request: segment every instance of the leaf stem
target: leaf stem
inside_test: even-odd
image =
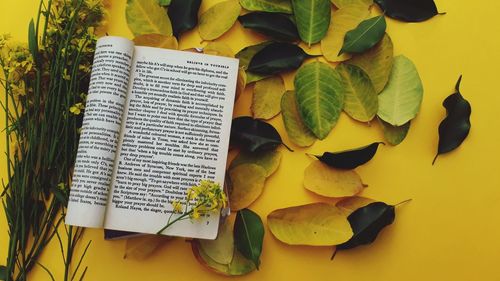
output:
[[[411,198],[406,200],[405,200],[394,205],[394,207],[396,207],[409,202],[413,200]]]

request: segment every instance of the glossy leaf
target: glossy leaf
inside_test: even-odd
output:
[[[395,218],[395,210],[394,206],[388,205],[382,202],[374,202],[360,208],[353,212],[348,216],[348,220],[354,233],[351,239],[346,242],[336,246],[336,251],[350,249],[362,245],[369,244],[375,241],[376,238],[381,230],[388,225],[392,224]]]
[[[142,260],[148,257],[154,253],[158,248],[168,241],[172,239],[171,237],[160,235],[144,235],[127,239],[124,257],[126,259]]]
[[[365,19],[369,16],[369,11],[366,6],[358,4],[352,4],[341,8],[333,12],[332,17],[326,36],[321,41],[321,50],[326,59],[331,62],[343,61],[349,58],[349,54],[339,54],[344,42],[345,34],[356,27]]]
[[[344,151],[331,153],[332,152],[326,152],[321,156],[316,156],[319,160],[328,165],[334,168],[347,170],[355,168],[366,163],[372,159],[376,152],[380,144],[384,144],[381,142],[376,142],[369,145],[362,147]]]
[[[241,164],[230,170],[229,175],[231,182],[231,188],[229,197],[229,201],[231,210],[236,211],[250,206],[261,194],[263,190],[266,177],[266,170],[261,166],[254,164]]]
[[[178,50],[178,44],[177,39],[173,36],[167,36],[159,34],[144,34],[136,37],[133,40],[136,46],[145,46],[159,48]]]
[[[298,109],[295,95],[295,91],[286,91],[281,100],[281,107],[283,122],[289,138],[293,143],[301,147],[305,147],[310,146],[316,141],[316,137],[314,135],[307,127],[302,120]]]
[[[339,73],[329,66],[328,64],[317,61],[305,65],[300,68],[296,74],[294,81],[297,103],[302,120],[318,139],[322,139],[326,138],[331,130],[335,125],[343,108],[344,98],[343,92],[344,84]]]
[[[330,23],[331,11],[329,0],[292,0],[293,10],[299,34],[301,39],[310,46],[312,44],[319,42],[326,34]]]
[[[400,144],[406,137],[409,130],[411,121],[409,121],[401,126],[394,126],[378,118],[379,122],[383,128],[384,136],[385,139],[389,144],[394,146]]]
[[[230,165],[229,170],[233,169],[238,166],[244,164],[254,164],[264,168],[266,172],[265,177],[271,176],[278,168],[280,164],[282,156],[282,153],[277,150],[272,150],[270,151],[266,151],[254,153],[244,152],[246,151],[241,151],[236,158],[234,158]]]
[[[393,44],[388,34],[386,33],[382,40],[369,50],[361,54],[356,54],[349,60],[346,63],[360,67],[370,78],[377,94],[383,90],[387,83],[392,69],[393,61]]]
[[[248,209],[242,209],[236,213],[236,219],[234,227],[234,234],[235,246],[242,255],[253,262],[258,270],[259,269],[260,261],[260,256],[262,251],[262,247],[264,235],[264,227],[260,218],[259,215]]]
[[[241,50],[236,54],[236,58],[238,58],[240,62],[240,67],[241,67],[246,70],[247,70],[249,64],[254,55],[261,50],[266,46],[272,43],[271,41],[266,41],[264,42],[246,47]],[[259,81],[269,76],[270,75],[261,75],[246,71],[247,80],[246,83],[249,84],[253,82]]]
[[[358,209],[374,202],[376,201],[372,199],[359,196],[355,196],[351,197],[343,198],[335,204],[335,206],[342,210],[347,217],[349,215]]]
[[[168,10],[168,15],[172,23],[173,35],[178,38],[184,32],[193,29],[198,23],[198,12],[201,4],[201,0],[171,0]]]
[[[218,263],[208,256],[200,247],[198,241],[193,241],[191,245],[192,245],[193,254],[200,263],[210,270],[216,273],[226,276],[239,276],[248,274],[256,269],[254,263],[244,257],[236,249],[234,252],[233,258],[230,264],[222,264]]]
[[[384,15],[379,16],[375,17],[362,21],[356,28],[352,30],[347,32],[344,38],[344,42],[340,53],[362,53],[376,45],[383,37],[385,33],[386,27],[386,23]]]
[[[281,110],[280,103],[282,96],[286,90],[282,76],[271,76],[273,77],[266,78],[257,82],[256,83],[253,90],[253,96],[251,108],[254,118],[263,119],[270,119],[279,114]]]
[[[352,5],[362,5],[366,7],[367,10],[372,4],[373,6],[373,0],[331,0],[331,1],[337,8],[341,9],[347,6]]]
[[[198,239],[199,245],[201,249],[206,254],[212,259],[216,262],[222,264],[230,264],[233,259],[234,252],[235,248],[234,246],[233,227],[233,223],[227,221],[221,225],[216,239],[212,240]]]
[[[165,10],[154,0],[127,0],[126,13],[126,18],[128,26],[135,36],[154,33],[168,36],[172,36],[172,28],[170,20]]]
[[[388,82],[385,88],[379,95],[379,109],[377,114],[381,119],[394,126],[402,126],[416,116],[420,109],[423,96],[423,87],[419,75],[415,66],[407,57],[401,55],[394,58],[393,68]]]
[[[230,57],[234,57],[234,54],[230,47],[226,44],[222,42],[209,42],[203,49],[203,53],[206,54],[219,56]]]
[[[277,40],[284,41],[295,41],[299,40],[299,36],[295,25],[288,16],[281,14],[266,12],[252,12],[239,17],[238,20],[242,25],[244,27],[253,30],[257,32],[268,36]]]
[[[465,139],[468,135],[471,127],[470,119],[471,111],[471,105],[461,94],[459,89],[462,77],[461,75],[455,87],[456,93],[449,96],[444,100],[443,105],[445,107],[447,114],[446,118],[439,124],[439,138],[438,151],[433,161],[433,165],[439,155],[449,152],[457,148]]]
[[[247,10],[252,11],[260,11],[280,13],[293,14],[292,6],[290,0],[240,0],[241,6]]]
[[[241,11],[241,7],[237,0],[229,0],[220,2],[211,7],[200,16],[199,25],[199,34],[203,40],[213,40],[221,36],[231,28],[237,19]]]
[[[304,181],[303,183],[305,188],[317,194],[327,197],[337,198],[355,195],[361,191],[365,186],[357,173],[353,170],[344,170],[333,168],[319,161],[314,161],[304,170]]]
[[[378,109],[378,96],[368,75],[360,68],[354,65],[342,64],[335,68],[343,78],[345,87],[344,90],[344,110],[349,116],[358,121],[363,122],[369,122],[376,116]]]
[[[395,19],[407,22],[419,22],[427,20],[433,17],[438,14],[437,8],[433,0],[375,0],[375,1],[385,13],[388,16]]]
[[[273,126],[265,122],[246,116],[233,119],[231,129],[231,143],[238,146],[244,150],[251,152],[270,150],[274,149],[283,143],[279,134]]]
[[[276,42],[268,45],[263,48],[254,55],[250,61],[248,68],[248,71],[258,74],[265,75],[271,75],[298,68],[306,58],[313,57],[305,53],[299,46],[289,43],[276,43]]]
[[[325,203],[313,203],[310,204],[280,209],[271,212],[267,217],[267,223],[271,232],[276,238],[284,243],[292,245],[302,245],[323,246],[336,245],[348,241],[353,234],[350,226],[345,216],[342,211],[333,205]]]

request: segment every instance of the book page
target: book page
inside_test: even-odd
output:
[[[104,217],[116,154],[124,107],[128,88],[132,57],[134,50],[133,42],[124,38],[116,37],[104,37],[98,40],[95,53],[82,127],[71,188],[66,219],[67,224],[89,227],[103,227]]]
[[[194,53],[143,47],[136,47],[131,74],[127,104],[125,110],[126,118],[121,131],[122,135],[114,178],[104,226],[109,229],[124,230],[147,233],[156,233],[165,225],[172,211],[171,202],[175,199],[183,200],[189,187],[196,185],[203,179],[210,179],[223,185],[226,163],[238,66],[238,60],[230,58],[205,55]],[[162,233],[169,235],[211,239],[216,238],[219,218],[218,213],[197,221],[186,220],[177,222]]]

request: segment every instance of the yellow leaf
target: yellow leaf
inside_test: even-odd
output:
[[[261,195],[264,185],[266,177],[266,170],[260,166],[253,164],[242,164],[229,171],[232,189],[230,191],[229,201],[231,210],[236,211],[247,207],[257,199]]]
[[[363,207],[371,203],[375,202],[375,200],[368,198],[357,196],[353,196],[355,197],[348,197],[341,200],[336,203],[336,206],[347,216],[351,215],[350,214],[358,209]]]
[[[178,43],[177,39],[173,36],[167,36],[159,34],[145,34],[137,36],[136,36],[133,40],[136,46],[144,46],[160,48],[177,50],[178,48]]]
[[[358,174],[353,170],[342,170],[333,168],[319,161],[313,161],[306,169],[304,172],[304,187],[309,190],[317,194],[328,197],[335,197],[333,198],[352,196],[360,192],[365,185],[362,182]]]
[[[238,72],[236,89],[235,94],[235,99],[234,101],[236,102],[241,94],[244,92],[246,85],[247,79],[247,75],[244,69],[243,68],[239,68]]]
[[[331,0],[332,3],[339,9],[344,7],[348,5],[356,4],[360,4],[365,5],[367,9],[373,4],[373,0]]]
[[[262,167],[266,170],[266,177],[268,177],[274,173],[278,168],[280,164],[282,155],[278,150],[274,150],[270,151],[267,151],[252,153],[241,151],[235,159],[231,162],[230,169],[233,169],[238,166],[244,164],[255,164]]]
[[[325,203],[314,203],[305,205],[286,208],[273,211],[267,217],[267,222],[270,230],[277,239],[287,244],[296,245],[331,246],[340,244],[346,242],[352,237],[353,233],[347,218],[342,211],[333,205]]]
[[[239,15],[241,10],[241,6],[237,0],[229,0],[218,3],[210,8],[204,13],[200,16],[199,25],[199,34],[203,40],[212,40],[218,38],[226,32],[232,27]]]
[[[345,34],[349,31],[355,28],[365,19],[369,16],[369,11],[365,5],[357,4],[351,4],[343,7],[333,13],[329,28],[326,35],[321,42],[321,50],[326,59],[331,62],[336,62],[345,60],[349,58],[349,54],[343,54],[339,56],[338,55],[343,45]]]
[[[172,238],[167,236],[159,235],[145,235],[141,236],[127,239],[124,257],[125,259],[129,259],[142,260],[148,257],[154,253],[159,247]]]
[[[228,45],[222,42],[209,42],[206,47],[203,48],[203,53],[211,55],[221,56],[228,57],[234,57],[234,53]]]
[[[283,121],[287,132],[288,136],[293,143],[301,147],[306,147],[311,145],[315,142],[316,138],[313,133],[309,130],[302,120],[298,109],[294,91],[287,91],[283,96],[281,100],[281,108]]]
[[[233,230],[234,222],[229,221],[229,217],[220,228],[217,238],[214,240],[209,240],[199,239],[199,244],[204,253],[208,255],[212,259],[216,262],[222,264],[230,264],[233,258],[234,252],[234,243]]]
[[[164,8],[159,5],[156,0],[127,0],[126,15],[127,23],[130,29],[135,36],[154,33],[168,36],[172,36],[172,28],[170,20]]]
[[[280,113],[281,109],[280,107],[280,103],[282,96],[286,90],[285,87],[284,82],[281,76],[275,76],[267,78],[260,81],[256,82],[253,92],[253,99],[251,107],[253,114],[253,118],[266,119],[270,119]]]

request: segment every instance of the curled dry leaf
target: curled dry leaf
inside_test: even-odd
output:
[[[302,120],[318,139],[325,139],[336,124],[342,110],[344,101],[344,97],[343,93],[344,87],[344,83],[339,73],[327,64],[322,62],[318,61],[306,64],[297,71],[294,81],[297,103]]]
[[[278,168],[280,164],[282,156],[281,152],[277,150],[271,150],[267,151],[252,153],[241,151],[238,155],[231,163],[229,169],[233,169],[238,166],[244,164],[254,164],[264,168],[266,172],[265,176],[266,178],[272,175]]]
[[[335,69],[339,72],[343,79],[345,87],[344,94],[344,105],[343,110],[352,118],[361,122],[369,122],[376,116],[378,109],[378,96],[368,75],[360,68],[356,66],[347,64],[341,64]]]
[[[369,11],[365,5],[357,4],[350,4],[343,7],[333,13],[331,22],[326,35],[321,41],[321,49],[323,54],[328,61],[333,62],[343,61],[349,58],[349,54],[339,54],[344,42],[344,38],[347,32],[353,29],[369,16]]]
[[[241,164],[230,170],[229,175],[231,182],[231,187],[229,199],[231,210],[236,211],[247,207],[253,203],[261,194],[263,190],[266,178],[266,170],[260,166],[255,164]]]
[[[307,127],[302,120],[298,109],[295,95],[295,91],[286,91],[281,100],[281,107],[283,122],[289,138],[293,143],[301,147],[305,147],[310,146],[316,141],[316,137],[314,135]]]
[[[253,91],[253,96],[251,108],[254,118],[263,119],[269,120],[281,112],[280,103],[282,96],[286,90],[282,77],[278,75],[279,76],[274,76],[258,81],[255,85]]]
[[[353,196],[359,193],[365,187],[359,175],[353,170],[342,170],[333,168],[319,161],[314,161],[304,170],[304,181],[303,183],[305,188],[317,194],[327,197],[337,198],[342,197]]]
[[[457,148],[465,139],[468,135],[471,127],[470,119],[471,111],[471,105],[461,94],[459,89],[462,77],[461,75],[455,87],[456,93],[449,96],[444,100],[443,105],[446,108],[447,114],[446,118],[439,124],[439,138],[438,151],[433,161],[433,165],[438,156],[438,155],[449,152]]]
[[[221,36],[231,28],[237,19],[241,11],[241,7],[237,0],[228,0],[216,4],[210,8],[200,16],[199,25],[199,34],[203,40],[213,40]]]
[[[137,36],[133,39],[133,40],[136,46],[144,46],[160,48],[177,50],[178,48],[178,44],[177,39],[173,36],[167,36],[159,34],[145,34]]]
[[[292,6],[290,0],[240,0],[241,6],[247,10],[252,11],[259,11],[279,13],[292,14],[293,13]]]
[[[168,241],[172,239],[171,237],[160,235],[142,235],[144,236],[135,237],[127,239],[126,244],[124,258],[127,259],[142,260],[148,257],[154,253],[158,248]]]
[[[172,0],[168,9],[168,15],[172,23],[173,35],[179,39],[180,34],[186,31],[193,29],[198,23],[198,12],[201,4],[201,0]]]
[[[423,97],[423,87],[417,70],[413,62],[403,55],[401,55],[394,58],[394,61],[389,81],[384,89],[379,95],[379,109],[377,114],[381,119],[394,126],[402,126],[416,116],[420,109]]]
[[[395,19],[407,22],[419,22],[427,20],[433,17],[438,14],[437,8],[433,0],[417,0],[419,1],[411,0],[375,0],[375,1],[385,13],[388,16]]]
[[[274,39],[281,41],[295,41],[299,40],[299,37],[297,29],[293,21],[286,15],[274,13],[264,12],[252,12],[239,17],[238,20],[244,28],[247,28],[268,36]]]
[[[326,34],[330,23],[331,11],[331,5],[329,0],[292,0],[293,10],[299,34],[301,39],[310,46],[312,44],[319,42]]]
[[[362,147],[344,151],[331,153],[326,151],[322,156],[316,156],[320,161],[334,168],[341,169],[353,169],[357,167],[366,163],[372,159],[376,152],[378,147],[383,142],[376,142],[369,145]]]
[[[211,55],[221,56],[228,57],[234,57],[234,53],[228,45],[222,42],[209,42],[203,49],[203,53]]]
[[[377,94],[383,90],[387,83],[392,69],[393,61],[393,44],[387,32],[380,42],[369,50],[361,54],[357,54],[345,63],[358,66],[369,76]]]
[[[340,244],[346,242],[351,238],[353,233],[345,215],[340,209],[333,205],[325,203],[314,203],[310,204],[280,209],[273,211],[267,217],[267,224],[272,234],[279,240],[287,244],[294,245],[328,246]]]
[[[126,13],[126,18],[128,26],[134,35],[136,36],[144,34],[161,34],[167,36],[172,36],[172,28],[170,20],[165,10],[158,4],[156,0],[127,0]]]
[[[384,121],[379,118],[377,118],[383,129],[385,139],[389,144],[394,146],[400,144],[406,137],[409,130],[411,121],[409,121],[403,125],[401,126],[394,126]]]
[[[383,37],[385,33],[386,27],[385,15],[381,15],[363,21],[354,29],[347,32],[344,38],[344,42],[339,54],[344,53],[362,53],[376,45]]]

